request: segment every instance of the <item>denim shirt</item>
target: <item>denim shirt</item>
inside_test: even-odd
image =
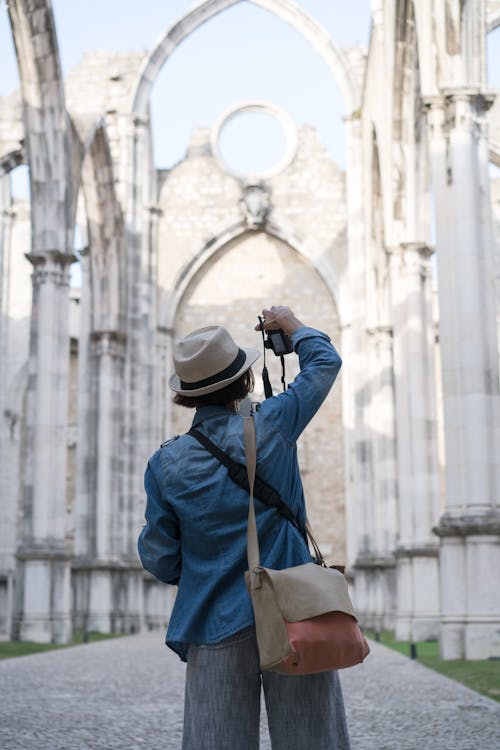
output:
[[[254,620],[251,601],[243,579],[247,564],[246,536],[249,495],[229,478],[227,469],[192,436],[181,435],[163,445],[149,460],[145,475],[146,505],[146,523],[139,537],[138,550],[143,566],[161,581],[179,586],[165,642],[185,661],[190,644],[213,644],[252,624]],[[297,460],[296,441],[325,399],[340,369],[341,359],[326,334],[305,326],[292,333],[292,343],[299,356],[300,372],[285,392],[265,400],[255,414],[257,441],[257,474],[277,490],[303,526],[306,516],[303,489]],[[262,565],[280,569],[311,561],[311,556],[300,533],[275,510],[256,500],[257,523]],[[222,406],[205,406],[196,411],[193,423],[234,460],[245,465],[245,458],[242,417]]]

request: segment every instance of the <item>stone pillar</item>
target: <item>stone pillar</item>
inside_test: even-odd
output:
[[[394,625],[395,601],[395,565],[394,552],[397,534],[397,496],[395,402],[393,372],[393,330],[387,326],[380,326],[373,332],[375,351],[377,362],[377,375],[371,403],[375,409],[372,424],[374,447],[374,517],[375,557],[373,562],[377,592],[375,614],[377,629],[392,629]]]
[[[156,338],[156,362],[157,366],[155,376],[155,393],[154,402],[156,406],[155,420],[155,427],[156,439],[158,446],[164,441],[172,436],[172,396],[173,394],[168,385],[168,377],[170,369],[170,362],[172,347],[172,330],[162,327],[158,327]]]
[[[436,223],[445,442],[446,452],[446,507],[436,531],[440,539],[441,606],[441,651],[444,659],[500,656],[500,515],[498,507],[500,496],[500,404],[490,203],[489,199],[486,114],[492,100],[477,89],[464,87],[444,91],[442,96],[426,100],[436,211]]]
[[[400,640],[424,640],[437,637],[439,627],[438,546],[431,530],[439,517],[439,478],[435,384],[434,339],[430,261],[431,250],[422,243],[406,243],[390,251],[390,265],[394,335],[394,369],[395,377],[399,502],[399,539],[396,551],[397,561],[397,595],[396,638]]]
[[[91,464],[91,442],[92,428],[91,389],[92,385],[89,344],[91,316],[89,250],[86,248],[79,251],[81,271],[80,324],[78,354],[78,404],[77,408],[78,420],[76,474],[76,486],[73,516],[74,520],[75,557],[79,557],[90,555],[90,544],[89,527],[91,502],[95,469]]]
[[[27,256],[33,265],[33,300],[30,339],[29,378],[27,404],[26,453],[23,495],[25,522],[21,543],[17,551],[20,573],[23,579],[21,612],[18,617],[19,639],[46,642],[67,642],[71,635],[70,606],[70,564],[71,552],[67,538],[66,485],[69,354],[68,320],[69,316],[69,267],[75,256],[53,251]]]
[[[345,390],[345,399],[351,401],[354,407],[344,413],[346,437],[345,459],[346,463],[346,483],[345,494],[347,531],[346,538],[349,543],[356,537],[355,549],[347,549],[347,557],[352,566],[348,571],[353,577],[353,596],[356,608],[362,618],[364,613],[368,612],[368,595],[369,587],[363,567],[357,567],[358,560],[370,552],[370,533],[367,524],[369,505],[372,456],[370,443],[367,437],[365,423],[365,412],[367,393],[366,321],[365,252],[363,227],[364,223],[364,209],[362,197],[362,143],[361,120],[356,114],[345,119],[347,156],[346,183],[348,242],[348,253],[347,282],[342,304],[344,314],[342,322],[344,326],[349,325],[350,354],[343,360],[343,383]]]
[[[370,357],[367,363],[368,378],[364,389],[364,421],[366,433],[366,495],[364,501],[362,526],[363,534],[359,546],[355,565],[357,586],[360,581],[364,592],[362,606],[363,624],[376,630],[392,628],[394,623],[395,595],[395,562],[393,551],[396,543],[397,507],[395,454],[394,394],[392,372],[392,331],[387,325],[368,330],[368,349]]]
[[[114,601],[113,596],[113,571],[119,558],[123,533],[122,522],[118,499],[118,478],[117,463],[119,435],[119,407],[122,382],[120,371],[124,355],[123,346],[123,336],[111,331],[93,331],[90,338],[93,379],[93,395],[95,402],[95,493],[91,521],[92,557],[90,561],[90,597],[87,624],[88,629],[100,632],[111,632],[113,624]]]

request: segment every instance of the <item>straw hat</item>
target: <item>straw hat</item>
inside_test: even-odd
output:
[[[171,377],[169,381],[170,388],[177,393],[187,396],[201,396],[221,389],[238,379],[257,359],[261,355],[258,350],[251,348],[240,349],[227,330],[219,326],[208,326],[192,332],[178,342],[175,347],[173,359],[175,373]]]

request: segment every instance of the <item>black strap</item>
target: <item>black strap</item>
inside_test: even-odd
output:
[[[249,493],[249,486],[246,466],[234,461],[205,435],[195,428],[191,428],[187,434],[192,436],[197,440],[216,458],[228,469],[228,474],[233,481]],[[269,507],[273,507],[279,513],[296,528],[303,537],[307,543],[307,534],[300,526],[297,519],[291,510],[283,501],[279,493],[271,486],[257,476],[255,477],[254,492],[255,497]]]

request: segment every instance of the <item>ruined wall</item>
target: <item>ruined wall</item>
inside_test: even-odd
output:
[[[297,155],[288,168],[268,181],[271,206],[268,229],[278,225],[290,242],[279,239],[266,230],[266,224],[256,231],[244,227],[239,202],[242,192],[240,184],[220,167],[212,156],[206,131],[197,131],[185,160],[169,172],[161,174],[159,203],[158,282],[163,294],[158,315],[161,322],[169,298],[189,269],[189,265],[204,246],[229,227],[241,226],[238,235],[211,254],[190,280],[178,304],[174,327],[174,340],[197,327],[209,324],[225,325],[242,345],[261,346],[260,334],[252,331],[262,307],[272,304],[288,304],[305,323],[328,332],[340,351],[340,328],[339,311],[331,289],[314,265],[331,278],[342,274],[346,259],[344,176],[325,152],[312,128],[301,127]],[[310,518],[324,552],[337,561],[344,559],[344,466],[340,376],[327,401],[299,442],[299,454]],[[171,435],[188,430],[192,417],[191,411],[173,408]],[[280,362],[271,354],[268,362],[275,391],[280,387]],[[297,358],[291,354],[286,360],[288,383],[297,372]],[[256,401],[263,398],[260,370],[262,364],[256,363]],[[294,247],[294,242],[307,249],[308,259]]]

